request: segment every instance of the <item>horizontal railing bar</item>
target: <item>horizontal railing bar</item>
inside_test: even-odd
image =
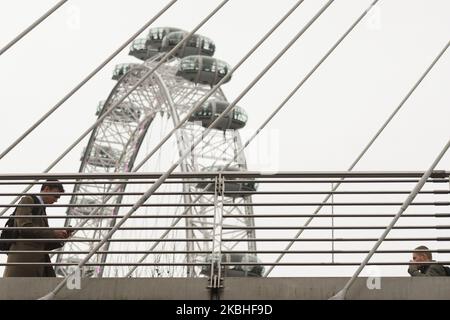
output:
[[[84,266],[206,266],[211,265],[211,262],[207,262],[203,263],[85,263]],[[41,262],[31,263],[33,262],[28,263],[24,262],[23,263],[15,262],[10,263],[0,263],[0,266],[75,266],[80,263],[51,263]]]
[[[89,180],[87,181],[60,181],[65,185],[81,185],[79,184],[88,185],[93,185],[124,184],[128,185],[129,184],[151,184],[156,182],[158,180],[127,180],[126,182],[122,182],[115,180]],[[214,180],[201,179],[197,180],[190,179],[178,180],[166,180],[163,184],[182,184],[191,183],[189,184],[198,183],[214,183]],[[27,181],[21,180],[19,182],[11,181],[4,181],[0,180],[0,186],[3,185],[40,185],[45,181],[39,181],[31,180]]]
[[[18,230],[16,231],[25,230],[62,230],[60,229],[67,230],[75,230],[79,231],[88,230],[111,230],[113,227],[0,227],[0,231],[8,229],[9,230]],[[117,230],[197,230],[195,229],[204,230],[212,230],[214,227],[208,227],[192,226],[194,227],[177,226],[173,227],[169,226],[165,227],[156,226],[154,227],[121,227]]]
[[[268,254],[281,253],[306,254],[334,254],[332,253],[339,254],[364,254],[370,252],[367,250],[236,250],[230,251],[222,250],[221,253],[226,254],[242,253],[257,254]],[[406,249],[402,250],[398,249],[391,249],[389,250],[378,250],[374,253],[381,254],[408,253],[412,253],[417,250]],[[429,252],[434,253],[450,253],[450,248],[448,249],[437,249],[431,250],[433,249],[428,250]],[[169,254],[171,251],[165,251]]]
[[[66,192],[63,193],[59,192],[47,192],[43,193],[30,193],[35,195],[44,196],[52,195],[65,196],[105,196],[109,195],[113,196],[117,195],[122,196],[141,196],[144,194],[141,192],[84,192],[80,193]],[[155,192],[154,195],[213,195],[215,192],[186,192],[181,191],[177,192]],[[0,196],[26,196],[31,194],[29,193],[0,193]]]
[[[328,194],[335,195],[381,195],[410,194],[411,191],[405,191],[387,190],[385,191],[333,191],[335,192],[327,191],[225,191],[224,194],[227,195],[234,195],[238,194],[251,195],[330,195]],[[417,194],[450,194],[450,190],[426,190],[425,191],[421,191]]]
[[[211,172],[182,172],[172,173],[168,178],[216,178],[220,173],[223,177],[242,178],[324,178],[331,178],[329,177],[340,178],[356,177],[365,178],[420,178],[424,175],[424,171],[350,171],[319,171],[297,172],[256,172],[248,171],[244,172],[228,171],[221,171]],[[159,179],[165,173],[159,172],[148,172],[144,173],[140,172],[128,172],[126,173],[34,173],[13,173],[0,175],[0,180],[16,180],[37,179],[58,179],[62,180],[73,179],[97,179],[101,178],[114,179]],[[432,172],[430,178],[448,178],[450,175],[450,171],[437,170]]]
[[[396,214],[322,214],[318,215],[312,214],[255,214],[251,215],[239,214],[234,215],[224,215],[223,218],[301,218],[309,217],[324,218],[374,218],[379,217],[383,218],[388,217],[394,217]],[[123,218],[123,215],[57,215],[53,216],[41,215],[33,215],[34,218],[63,219],[69,218],[78,219],[102,219]],[[186,215],[182,216],[178,215],[134,215],[128,218],[131,219],[139,219],[172,218],[194,219],[198,219],[200,216],[196,215],[190,216]],[[450,218],[450,213],[419,214],[409,213],[401,216],[400,218],[414,218],[421,217],[444,218]],[[0,216],[0,219],[9,219],[29,218],[29,215],[17,215],[12,216]],[[215,215],[201,215],[202,218],[213,218]]]
[[[291,254],[365,254],[369,252],[365,250],[292,250],[242,250],[226,251],[222,250],[221,254],[276,254],[280,253]],[[178,250],[172,251],[160,251],[136,250],[128,251],[124,250],[120,251],[114,250],[108,251],[98,251],[94,254],[170,254],[168,255],[177,254],[211,254],[211,250],[197,251]],[[28,253],[43,254],[56,253],[53,251],[19,250],[15,250],[13,251],[0,251],[0,254],[15,254]],[[374,253],[377,254],[387,254],[410,253],[416,252],[413,250],[379,250]],[[58,251],[57,254],[88,254],[90,251]],[[429,252],[436,253],[450,253],[450,249],[439,249],[435,250],[428,250]]]
[[[313,202],[306,202],[304,203],[253,203],[249,204],[237,203],[234,204],[224,203],[223,206],[250,206],[248,207],[257,206],[320,206],[318,205],[325,206],[400,206],[403,204],[400,202],[335,202],[331,203]],[[437,201],[433,202],[414,202],[409,205],[414,207],[414,205],[419,206],[446,206],[450,205],[450,202],[446,201]]]
[[[283,242],[288,241],[303,242],[301,241],[310,242],[340,242],[345,241],[352,242],[377,241],[379,238],[299,238],[257,238],[235,239],[231,239],[223,238],[222,242]],[[185,238],[173,239],[161,238],[137,239],[123,238],[121,239],[110,239],[106,242],[206,242],[214,240],[207,238],[197,239],[189,239]],[[14,239],[0,239],[0,242],[99,242],[103,240],[99,239],[76,239],[72,238],[66,239],[56,239],[52,238],[48,239],[39,238],[29,239],[18,238]],[[425,238],[388,238],[384,241],[450,241],[450,237],[433,237]]]
[[[372,229],[383,230],[387,228],[386,226],[223,226],[222,229],[225,230],[303,230],[341,230],[339,229],[348,230],[368,230]],[[393,229],[446,229],[450,229],[450,225],[448,226],[439,226],[435,225],[431,226],[427,225],[422,226],[394,226]]]
[[[121,215],[64,215],[53,216],[41,215],[33,215],[33,218],[63,219],[69,218],[74,219],[103,219],[122,218],[125,216]],[[137,215],[129,217],[129,219],[133,219],[152,218],[152,219],[159,218],[176,218],[193,219],[197,219],[201,216],[196,215],[194,216],[166,215]],[[0,216],[0,219],[7,219],[11,218],[14,219],[25,218],[29,218],[29,215],[14,215],[12,216]],[[213,215],[202,215],[201,218],[213,218]],[[247,215],[239,215],[246,218],[250,217]]]
[[[315,266],[324,266],[328,265],[333,266],[358,266],[362,263],[358,262],[333,262],[325,263],[321,262],[299,263],[292,262],[282,263],[268,263],[244,262],[246,263],[238,262],[237,263],[231,262],[224,262],[220,265],[227,266],[240,266],[238,265],[247,266],[245,265],[262,266],[274,265],[281,266],[291,266],[289,265],[295,266],[299,265],[310,266],[308,265]],[[422,265],[425,263],[399,262],[373,262],[371,263],[367,263],[367,265],[412,265],[410,264],[418,265]],[[426,263],[432,265],[437,264],[450,264],[450,261],[441,261],[439,262],[428,262]]]
[[[328,218],[374,218],[378,217],[382,218],[393,217],[396,215],[390,214],[322,214],[318,215],[310,214],[257,214],[251,215],[238,214],[234,215],[224,215],[223,218],[250,218],[248,217],[257,218],[303,218],[307,217]],[[69,218],[76,219],[103,219],[122,218],[122,215],[68,215],[57,215],[53,216],[41,215],[33,215],[34,218],[63,219]],[[171,218],[194,219],[199,219],[198,215],[191,216],[169,215],[138,215],[134,216],[131,216],[130,219],[152,219]],[[450,213],[443,213],[441,214],[406,214],[400,218],[415,218],[419,217],[442,218],[450,218]],[[0,216],[0,219],[12,219],[29,218],[29,215],[15,215],[11,216]],[[202,215],[201,218],[213,218],[213,215]]]
[[[395,217],[395,214],[319,214],[321,215],[315,214],[254,214],[249,217],[256,218],[303,218],[307,217],[324,218],[370,218],[379,217],[383,218],[388,217]],[[399,218],[413,218],[422,217],[445,218],[450,217],[450,213],[421,214],[408,213],[410,214],[404,214]],[[224,215],[223,218],[244,217],[248,218],[249,215]]]
[[[265,263],[247,262],[243,263],[239,262],[234,263],[234,262],[227,263],[223,262],[221,266],[268,266],[272,265],[281,266],[358,266],[361,264],[357,262],[331,262],[327,263],[321,262],[306,262]],[[210,266],[211,262],[199,263],[110,263],[87,263],[83,266]],[[75,266],[79,263],[55,263],[41,262],[31,263],[21,262],[23,263],[16,262],[12,263],[0,263],[0,266]],[[398,262],[374,262],[370,263],[367,263],[367,265],[381,266],[386,265],[386,266],[397,265],[408,265],[415,264],[419,265],[424,263]],[[440,262],[427,262],[427,264],[440,264],[445,265],[450,264],[450,261],[442,261]]]
[[[0,207],[17,208],[26,207],[24,208],[43,207],[47,208],[51,207],[58,208],[64,207],[79,208],[94,208],[117,207],[131,207],[135,205],[133,204],[121,203],[123,204],[54,204],[50,205],[40,204],[0,204]],[[189,206],[191,207],[196,206],[200,207],[213,206],[215,205],[212,203],[199,203],[193,204],[185,203],[156,203],[154,204],[142,204],[141,207],[185,207]]]
[[[419,179],[404,179],[390,180],[370,179],[360,180],[362,179],[354,180],[350,179],[344,180],[337,179],[319,180],[260,180],[254,180],[256,179],[249,180],[239,179],[238,183],[255,183],[264,184],[268,183],[275,184],[282,184],[297,183],[302,184],[306,183],[310,184],[317,183],[321,184],[340,183],[348,184],[357,183],[357,184],[364,183],[417,183]],[[92,180],[88,181],[64,181],[63,185],[78,185],[82,184],[87,185],[123,184],[151,184],[156,182],[158,180],[141,180],[137,181],[129,180],[125,182],[120,182],[112,180]],[[195,180],[190,179],[188,180],[166,180],[163,184],[197,184],[214,183],[214,180],[205,180],[207,179]],[[0,180],[0,185],[40,185],[44,182],[29,181],[13,182]],[[448,183],[450,179],[429,179],[426,183]],[[226,180],[230,182],[237,182],[232,180]]]
[[[248,238],[246,239],[222,239],[223,242],[254,242],[284,242],[288,241],[301,242],[303,241],[308,242],[359,242],[378,241],[378,238],[288,238]],[[450,237],[439,237],[433,238],[387,238],[383,241],[450,241]]]
[[[48,238],[47,239],[41,238],[30,238],[26,239],[22,238],[17,238],[13,239],[0,239],[0,243],[3,242],[40,242],[38,243],[45,242],[56,242],[60,243],[67,242],[99,242],[103,239],[99,239],[73,238],[64,239]],[[146,239],[129,239],[123,238],[125,239],[108,239],[107,242],[208,242],[213,240],[211,239],[204,239],[206,238],[198,239],[166,239],[168,238],[162,239],[158,238]]]
[[[306,254],[355,254],[364,254],[369,252],[369,250],[240,250],[226,251],[222,250],[221,252],[224,254],[242,253],[257,254],[268,254],[281,253]],[[378,250],[374,253],[378,254],[411,253],[415,252],[416,250],[407,249],[401,250],[389,249],[391,250]],[[431,250],[433,249],[428,250],[429,252],[434,253],[450,253],[450,248],[448,249],[437,249]],[[168,255],[171,251],[167,251]]]
[[[384,230],[387,226],[222,226],[222,230],[297,230],[301,229],[310,230],[337,230],[341,229],[346,230],[360,230],[379,229]],[[9,230],[62,230],[60,229],[69,230],[111,230],[113,227],[0,227],[0,231],[8,229]],[[214,227],[205,227],[195,226],[189,227],[181,226],[173,227],[169,226],[165,227],[150,227],[145,226],[141,227],[121,227],[117,230],[198,230],[212,230]],[[393,229],[450,229],[450,225],[421,225],[419,226],[394,226]]]
[[[228,203],[224,203],[223,206],[228,207],[236,207],[238,206],[243,207],[266,206],[266,207],[273,206],[319,206],[317,205],[326,206],[401,206],[402,202],[337,202],[331,203],[309,202],[303,203]],[[28,208],[37,207],[75,207],[79,208],[116,207],[132,207],[134,204],[121,203],[123,204],[55,204],[51,205],[39,204],[0,204],[0,207],[13,208],[13,207],[17,208],[24,207]],[[214,203],[154,203],[150,204],[142,204],[141,207],[209,207],[214,206]],[[410,204],[410,206],[450,206],[450,201],[435,201],[433,202],[415,202]]]
[[[138,251],[119,251],[112,250],[108,251],[98,251],[93,254],[153,254],[211,254],[211,251],[153,251],[144,250]],[[13,251],[0,251],[0,254],[30,253],[41,254],[57,253],[58,254],[87,254],[91,251],[46,251],[24,250],[17,250]]]
[[[403,191],[387,190],[385,191],[336,191],[332,192],[328,191],[227,191],[223,193],[226,195],[330,195],[328,194],[337,195],[376,195],[381,194],[385,195],[404,194],[409,194],[411,191]],[[113,196],[117,195],[122,196],[142,196],[143,192],[84,192],[80,193],[66,192],[63,193],[59,192],[47,192],[43,193],[33,193],[31,194],[40,196],[47,195],[72,196],[105,196],[109,195]],[[181,191],[177,192],[155,192],[154,195],[213,195],[215,192],[186,192]],[[450,194],[450,190],[426,190],[424,191],[420,191],[419,194]],[[0,193],[0,196],[25,196],[30,195],[30,193]]]
[[[261,184],[265,184],[274,183],[278,184],[293,183],[317,183],[321,184],[340,183],[360,184],[361,183],[416,183],[420,181],[419,179],[403,179],[397,178],[399,179],[348,179],[344,180],[338,179],[321,179],[323,180],[315,179],[314,180],[308,179],[304,179],[296,180],[292,179],[288,180],[273,180],[251,179],[249,180],[243,179],[236,180],[239,182],[246,183],[250,183],[255,182]],[[448,183],[450,180],[448,179],[433,179],[431,178],[427,180],[427,183]],[[224,180],[227,181],[234,181],[232,180]]]

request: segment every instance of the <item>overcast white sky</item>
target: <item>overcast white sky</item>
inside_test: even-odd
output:
[[[420,76],[450,39],[450,2],[446,0],[382,0],[371,16],[358,26],[265,130],[269,135],[278,137],[269,150],[278,150],[270,164],[249,160],[249,170],[277,169],[283,171],[346,170],[365,145],[400,102]],[[16,45],[0,57],[0,120],[0,147],[2,151],[140,27],[160,10],[168,0],[71,0]],[[448,50],[355,170],[426,170],[449,139],[450,99],[450,54]],[[297,84],[373,0],[336,0],[329,9],[239,104],[249,112],[249,122],[242,134],[244,141]],[[110,79],[114,64],[136,60],[126,50],[65,104],[46,122],[0,162],[0,172],[41,172],[94,121],[97,103],[107,97],[115,83]],[[234,65],[297,1],[232,0],[198,32],[214,40],[217,48],[215,56]],[[234,76],[222,89],[231,102],[278,52],[318,10],[326,0],[306,0],[292,16]],[[4,45],[57,2],[46,0],[0,0],[0,46]],[[218,4],[220,0],[181,0],[152,26],[172,26],[190,30]],[[73,172],[78,170],[80,153],[87,142],[83,142],[51,172]],[[439,169],[449,169],[450,152],[439,165]]]

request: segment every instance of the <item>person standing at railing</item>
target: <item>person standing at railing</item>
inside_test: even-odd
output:
[[[408,269],[408,273],[412,276],[447,276],[446,270],[444,266],[440,264],[430,264],[430,262],[436,262],[432,258],[432,254],[429,249],[425,246],[420,246],[415,248],[413,252],[413,259],[409,262],[414,262],[418,263],[420,262],[423,264],[411,264]]]
[[[15,218],[14,227],[23,228],[27,228],[19,231],[18,236],[19,239],[65,239],[69,237],[72,232],[65,230],[37,229],[33,230],[34,227],[48,228],[49,226],[46,214],[45,206],[39,207],[33,215],[33,207],[22,206],[16,209],[15,216],[25,216],[27,217]],[[51,263],[49,254],[43,253],[33,253],[33,251],[50,251],[63,246],[64,242],[42,242],[38,241],[34,242],[30,241],[25,242],[17,241],[11,245],[9,251],[31,251],[28,253],[9,253],[7,263]],[[56,202],[60,196],[45,193],[63,193],[64,189],[61,183],[57,180],[47,180],[41,187],[41,195],[31,196],[23,196],[19,203],[21,205],[30,205],[37,204],[50,205]],[[48,265],[7,265],[3,275],[5,277],[56,277],[53,267]]]

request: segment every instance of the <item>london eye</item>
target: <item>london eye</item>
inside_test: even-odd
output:
[[[100,118],[110,107],[116,106],[92,133],[81,157],[80,173],[99,173],[130,172],[162,138],[170,130],[177,126],[182,118],[230,71],[229,64],[213,57],[216,46],[211,39],[197,34],[193,35],[145,81],[119,104],[115,103],[148,71],[155,66],[167,52],[172,50],[188,33],[176,28],[151,28],[146,38],[134,40],[129,54],[141,61],[117,65],[112,76],[117,82],[106,100],[99,103],[96,115]],[[140,208],[139,215],[162,216],[150,219],[129,219],[113,239],[142,239],[142,241],[124,242],[117,241],[109,242],[90,260],[99,267],[83,267],[84,277],[118,277],[130,274],[131,267],[125,265],[136,262],[140,257],[135,254],[125,254],[123,252],[150,249],[146,260],[158,266],[139,267],[132,275],[143,277],[173,277],[198,276],[205,273],[205,268],[196,267],[195,263],[207,260],[208,256],[201,252],[211,251],[211,243],[202,240],[211,238],[212,219],[208,217],[214,209],[212,193],[207,183],[185,181],[181,184],[164,184],[160,190],[166,196],[156,195],[148,201],[149,206]],[[134,203],[143,187],[118,181],[105,184],[85,180],[75,186],[70,203],[78,206],[68,207],[65,226],[85,226],[75,236],[82,241],[67,243],[56,259],[60,263],[78,263],[83,257],[73,252],[90,251],[96,243],[90,240],[102,239],[124,209],[120,204]],[[239,130],[246,126],[248,117],[243,107],[237,107],[215,126],[214,132],[207,137],[179,167],[180,172],[207,172],[224,170],[247,171],[245,155],[234,156],[242,146]],[[171,140],[143,165],[140,171],[161,172],[177,158],[225,109],[230,104],[220,88],[202,105],[198,107]],[[254,225],[251,195],[242,191],[256,191],[256,183],[235,181],[226,183],[226,191],[234,191],[224,200],[230,204],[223,209],[229,217],[224,220],[224,225],[247,227]],[[227,237],[237,240],[224,243],[223,250],[257,250],[254,241],[238,241],[238,239],[255,239],[254,230],[226,230]],[[185,242],[162,242],[147,243],[143,240],[163,238],[163,230],[154,227],[170,226],[174,219],[165,217],[181,215],[184,211],[193,217],[179,223],[186,228],[169,230],[167,237],[189,239]],[[257,257],[241,254],[223,257],[228,261],[240,261]],[[57,267],[57,275],[68,275],[68,267]],[[109,218],[83,219],[85,215],[104,216]],[[169,206],[180,202],[186,206]],[[102,204],[112,204],[108,206],[94,207]],[[168,206],[151,206],[162,203]],[[261,274],[261,270],[256,271],[256,276]]]

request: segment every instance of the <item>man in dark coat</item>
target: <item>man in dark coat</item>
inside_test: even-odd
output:
[[[413,255],[413,260],[410,262],[421,262],[424,264],[412,264],[409,266],[408,273],[412,276],[447,276],[444,266],[437,264],[431,264],[428,262],[436,262],[432,258],[432,254],[426,246],[419,246],[414,250]]]
[[[40,207],[33,216],[33,207],[17,207],[15,216],[27,216],[20,218],[16,218],[14,222],[14,227],[27,228],[19,231],[18,238],[29,239],[65,239],[70,236],[70,232],[66,230],[32,229],[34,227],[49,227],[44,206]],[[64,243],[56,242],[21,242],[19,241],[11,244],[10,251],[31,251],[28,253],[9,253],[7,263],[51,263],[49,254],[37,253],[33,253],[33,251],[49,251],[61,247]],[[38,265],[8,265],[5,269],[3,277],[56,277],[55,272],[52,266]],[[47,195],[44,193],[60,193],[64,192],[63,186],[56,180],[49,180],[41,186],[41,194],[34,197],[39,201],[36,203],[31,196],[25,196],[20,200],[19,204],[25,205],[42,204],[47,205],[55,203],[58,199],[60,195]]]

